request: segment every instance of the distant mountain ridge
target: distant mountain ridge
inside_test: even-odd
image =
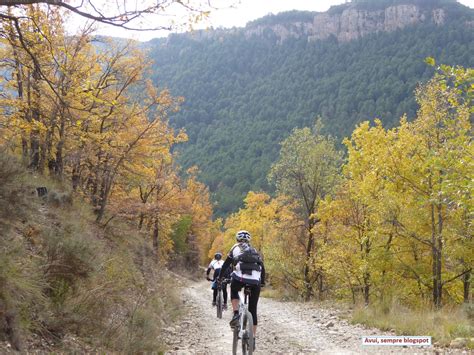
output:
[[[465,22],[467,26],[474,29],[474,22],[471,16],[466,16],[465,7],[454,0],[353,0],[352,2],[332,7],[326,12],[292,11],[274,15],[268,15],[262,18],[248,23],[246,27],[241,28],[210,30],[201,30],[191,34],[196,38],[215,38],[227,34],[241,32],[247,37],[254,36],[276,36],[279,43],[290,38],[306,37],[308,41],[323,40],[333,36],[340,42],[345,42],[361,38],[369,34],[380,32],[391,32],[410,26],[426,23],[442,26],[448,18],[452,18],[461,15],[457,20]]]
[[[322,116],[326,132],[341,139],[351,133],[357,123],[379,117],[387,127],[394,126],[405,112],[410,120],[415,116],[417,108],[413,93],[419,82],[429,80],[434,70],[423,62],[426,57],[431,56],[441,63],[474,67],[474,10],[449,0],[359,0],[333,7],[325,13],[303,12],[295,11],[263,17],[248,24],[245,28],[220,29],[173,35],[165,39],[156,39],[144,44],[156,64],[153,68],[152,78],[159,86],[170,88],[172,95],[185,97],[181,111],[171,117],[173,127],[184,127],[191,139],[179,149],[180,161],[185,168],[197,164],[201,171],[201,178],[210,188],[217,206],[216,213],[220,217],[239,208],[248,190],[272,191],[266,179],[269,168],[278,156],[280,142],[288,136],[293,128],[311,125],[316,116]],[[319,30],[314,26],[324,26]]]

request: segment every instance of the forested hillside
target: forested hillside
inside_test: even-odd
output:
[[[185,100],[179,112],[171,117],[173,127],[185,127],[190,143],[180,148],[180,161],[186,168],[196,164],[200,167],[202,180],[209,186],[217,204],[216,215],[225,215],[241,206],[243,197],[250,190],[270,190],[266,177],[272,162],[276,159],[280,142],[288,136],[293,128],[311,125],[317,116],[321,116],[324,124],[324,132],[336,136],[339,142],[351,133],[357,123],[377,117],[388,127],[396,125],[403,114],[407,114],[409,120],[414,118],[417,108],[413,93],[418,83],[432,77],[434,70],[423,62],[427,56],[435,57],[441,63],[470,67],[474,66],[474,32],[472,28],[473,10],[451,1],[398,1],[404,4],[422,4],[424,9],[435,5],[444,9],[443,23],[422,22],[393,31],[372,33],[356,40],[342,42],[331,36],[324,40],[309,40],[303,31],[298,32],[314,14],[293,12],[265,18],[251,23],[245,29],[219,30],[195,34],[177,35],[148,42],[149,54],[154,59],[153,78],[158,85],[169,88],[173,95],[183,96]],[[282,37],[266,26],[293,23],[296,27],[296,35]],[[381,4],[368,1],[357,1],[352,4],[363,11],[380,10]],[[328,14],[341,12],[347,4],[332,8]],[[388,1],[383,6],[393,5],[396,1]]]

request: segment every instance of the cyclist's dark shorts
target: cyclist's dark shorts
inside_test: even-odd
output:
[[[251,293],[248,302],[248,308],[253,318],[253,324],[257,326],[257,307],[260,291],[260,285],[249,285],[251,289]],[[246,284],[232,278],[231,285],[231,299],[239,299],[238,293]]]

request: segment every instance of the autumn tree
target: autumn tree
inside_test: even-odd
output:
[[[302,266],[302,277],[304,281],[304,295],[307,300],[313,295],[314,284],[318,281],[318,289],[322,293],[323,281],[323,275],[315,263],[317,257],[315,227],[320,221],[316,214],[320,203],[326,196],[332,194],[339,179],[339,171],[342,160],[342,155],[335,147],[334,139],[320,135],[320,124],[319,122],[312,128],[295,129],[289,137],[281,143],[280,157],[272,167],[269,179],[275,183],[278,194],[287,196],[298,202],[297,212],[304,226],[305,249]]]

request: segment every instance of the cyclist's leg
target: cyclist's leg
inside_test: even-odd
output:
[[[238,293],[242,288],[245,285],[238,280],[232,279],[230,288],[231,290],[231,301],[234,313],[239,311],[239,297]]]
[[[222,285],[223,297],[224,301],[224,305],[227,305],[227,297],[228,299],[227,290],[227,283],[223,283]]]
[[[241,290],[244,285],[244,284],[238,281],[239,280],[232,279],[231,284],[231,301],[233,310],[233,314],[232,318],[230,322],[231,327],[233,327],[237,326],[239,319],[239,303],[240,301],[238,292]]]
[[[218,293],[217,286],[213,291],[213,305],[217,304],[216,303],[217,291]]]
[[[260,286],[258,285],[251,287],[251,293],[249,299],[249,303],[248,308],[251,314],[252,314],[254,327],[253,329],[254,335],[254,337],[256,333],[258,320],[257,319],[257,306],[259,298],[260,292]]]

